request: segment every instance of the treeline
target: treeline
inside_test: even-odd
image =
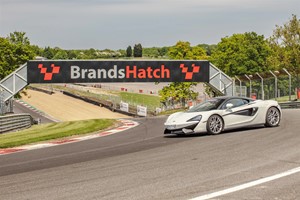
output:
[[[126,58],[142,58],[140,57],[147,58],[160,58],[169,59],[169,51],[172,46],[158,47],[143,47],[140,43],[133,46],[128,45],[127,49],[123,49],[115,50],[107,49],[101,50],[92,48],[88,49],[78,50],[65,50],[58,47],[53,48],[48,46],[49,47],[42,48],[35,46],[34,49],[34,53],[38,56],[48,59],[77,59],[103,59]],[[207,55],[211,55],[213,50],[217,45],[200,44],[196,46],[205,49]]]

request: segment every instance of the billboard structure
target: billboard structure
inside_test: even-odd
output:
[[[34,83],[90,83],[113,82],[199,82],[204,82],[215,90],[224,95],[233,95],[234,92],[232,79],[214,65],[208,61],[196,60],[180,60],[176,61],[164,60],[147,60],[149,61],[141,60],[35,60],[33,61],[29,61],[0,81],[0,101],[5,102],[9,100],[21,90],[29,84]]]
[[[28,84],[33,83],[80,83],[103,82],[209,82],[209,61],[127,61],[71,61],[29,61],[27,64],[27,80]]]

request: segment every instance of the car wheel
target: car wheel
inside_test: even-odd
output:
[[[214,115],[210,116],[207,122],[207,131],[209,134],[216,135],[221,133],[224,127],[223,119],[218,115]]]
[[[266,121],[265,126],[270,127],[274,127],[279,125],[280,121],[280,113],[279,109],[275,107],[272,107],[268,109],[266,117]]]

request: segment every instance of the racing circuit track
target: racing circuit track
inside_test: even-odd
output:
[[[174,136],[166,137],[162,136],[164,117],[157,118],[137,119],[141,124],[133,129],[109,136],[95,139],[53,147],[10,154],[0,156],[0,200],[37,199],[42,200],[55,199],[189,199],[209,194],[282,173],[300,167],[300,110],[283,110],[283,119],[279,128],[256,128],[233,131],[216,136],[192,136],[178,137]],[[261,199],[265,200],[274,199],[300,199],[300,173],[294,173],[277,179],[216,197],[213,199]]]

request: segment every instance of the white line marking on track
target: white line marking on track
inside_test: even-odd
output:
[[[190,199],[191,200],[205,200],[224,195],[235,192],[252,187],[268,182],[278,179],[295,174],[296,173],[300,172],[300,167],[299,167],[275,175],[250,182],[237,186],[220,191],[209,194],[208,194]]]

